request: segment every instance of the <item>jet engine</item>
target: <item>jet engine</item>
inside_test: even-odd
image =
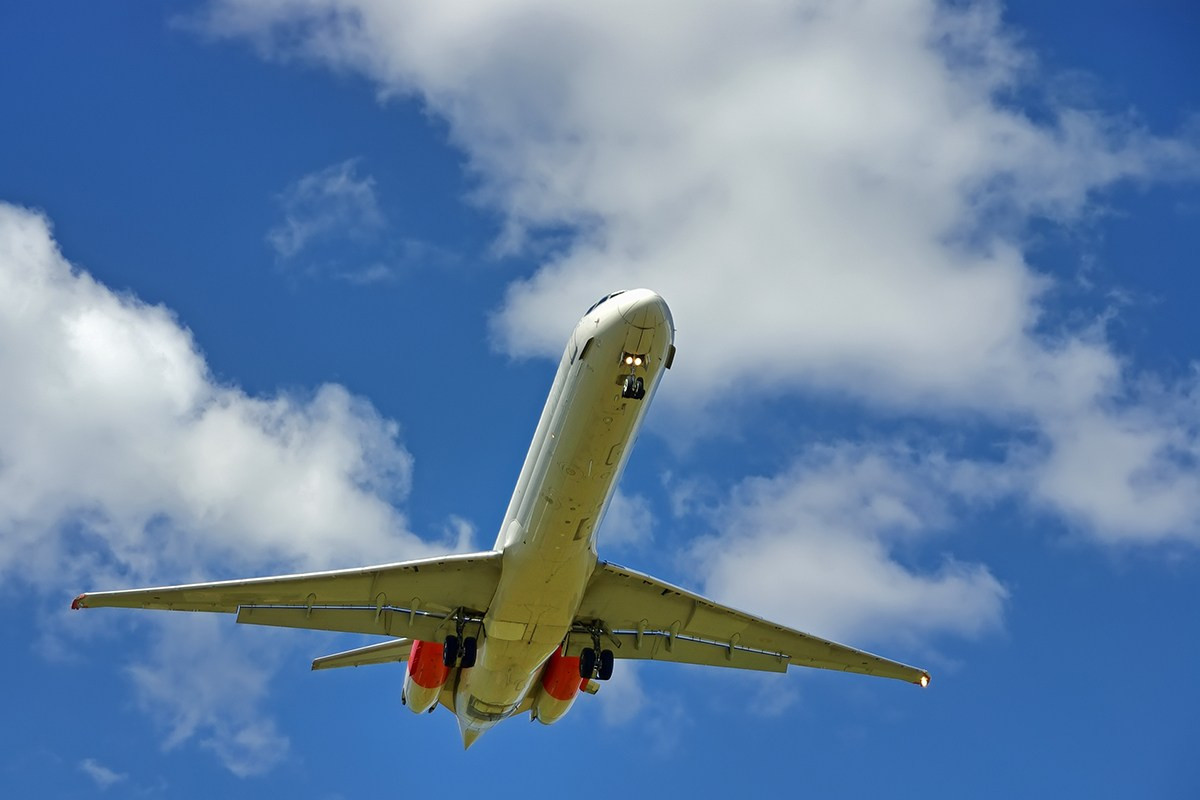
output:
[[[407,672],[402,696],[408,708],[415,713],[421,713],[432,709],[437,702],[442,686],[446,683],[451,669],[443,664],[443,644],[418,640],[414,640],[408,661]]]
[[[589,680],[580,678],[579,669],[580,658],[563,656],[561,646],[547,661],[541,676],[541,685],[532,708],[533,717],[542,723],[548,725],[560,719],[571,707],[578,692]]]

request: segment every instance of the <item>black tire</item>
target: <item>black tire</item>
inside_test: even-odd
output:
[[[459,652],[459,638],[454,635],[450,635],[445,638],[443,653],[443,665],[451,668],[456,665]]]
[[[600,653],[598,679],[602,681],[607,681],[612,677],[615,661],[613,651],[606,649]]]
[[[477,648],[477,639],[474,637],[464,637],[462,645],[462,651],[461,668],[472,668],[476,664]]]
[[[580,657],[579,672],[581,678],[588,679],[592,678],[595,674],[596,664],[596,651],[591,648],[584,648],[581,653]]]

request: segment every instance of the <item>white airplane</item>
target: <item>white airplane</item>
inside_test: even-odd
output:
[[[675,355],[673,319],[665,302],[653,291],[640,289],[610,293],[588,309],[571,334],[493,550],[346,570],[78,595],[71,608],[116,607],[235,613],[239,623],[376,634],[390,640],[313,660],[313,669],[408,661],[402,700],[413,712],[433,711],[439,703],[456,715],[465,748],[502,719],[525,712],[546,725],[567,713],[580,690],[593,694],[612,675],[615,659],[645,659],[779,672],[793,665],[868,674],[928,685],[928,672],[763,620],[624,567],[598,560],[595,533],[606,511],[653,394]]]

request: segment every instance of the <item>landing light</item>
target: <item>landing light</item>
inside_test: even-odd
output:
[[[920,678],[919,683],[922,688],[929,686],[930,678],[928,674],[923,674]]]
[[[639,366],[643,363],[641,362],[643,361],[641,357],[636,357],[633,362],[635,366]]]
[[[631,356],[626,356],[625,361],[626,365],[632,365],[634,362],[634,358]]]

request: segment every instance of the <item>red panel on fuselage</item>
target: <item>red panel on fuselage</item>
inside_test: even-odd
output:
[[[444,644],[438,643],[414,640],[408,662],[408,671],[409,675],[417,685],[426,688],[436,688],[444,685],[451,670],[443,664]]]

